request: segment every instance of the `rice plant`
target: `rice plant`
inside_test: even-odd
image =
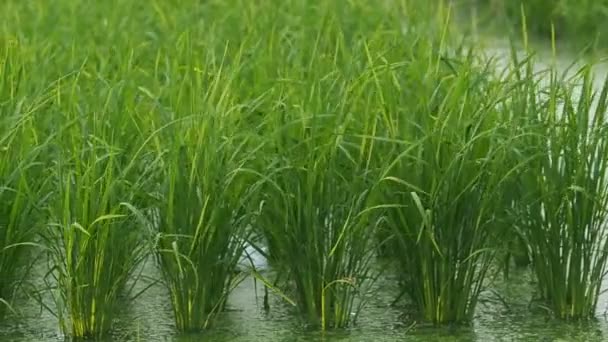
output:
[[[36,162],[37,155],[41,152],[41,146],[31,146],[36,141],[28,141],[28,134],[18,127],[9,128],[10,124],[3,122],[2,126],[7,134],[0,139],[0,181],[0,239],[0,315],[5,313],[7,309],[14,311],[11,304],[18,288],[24,279],[31,263],[24,260],[35,241],[35,236],[39,229],[40,207],[46,198],[42,193],[45,177],[41,170],[41,165]]]
[[[133,187],[120,177],[120,168],[116,162],[118,151],[95,138],[91,137],[82,143],[89,145],[72,158],[64,157],[56,167],[57,202],[51,210],[51,220],[46,237],[51,259],[52,275],[56,283],[54,294],[55,310],[64,333],[74,337],[101,337],[110,330],[114,314],[127,281],[136,267],[146,254],[146,244],[137,221],[130,213],[128,200]]]
[[[33,122],[38,118],[39,110],[48,100],[48,94],[27,96],[22,80],[28,72],[24,62],[25,56],[14,42],[9,41],[0,45],[0,104],[0,316],[9,311],[15,311],[13,300],[27,275],[34,258],[26,258],[34,254],[32,249],[35,245],[35,239],[40,227],[41,215],[40,209],[48,198],[44,192],[45,182],[48,178],[42,164],[45,143],[35,134]]]
[[[302,159],[279,157],[264,174],[261,193],[263,197],[261,213],[255,222],[261,229],[268,243],[270,256],[280,272],[287,272],[296,305],[307,323],[323,330],[332,327],[344,327],[351,324],[359,310],[354,304],[360,290],[368,281],[371,276],[370,265],[374,229],[365,218],[368,193],[363,184],[363,175],[355,176],[345,173],[340,164],[344,159],[335,141],[329,141],[319,144],[311,137],[301,142],[307,146],[307,152]]]
[[[244,210],[249,196],[248,176],[240,172],[250,160],[254,150],[249,150],[248,131],[242,131],[248,115],[242,106],[234,104],[232,81],[238,68],[232,69],[226,58],[229,47],[225,47],[224,56],[218,60],[213,49],[202,55],[193,51],[190,39],[186,34],[176,48],[184,59],[173,65],[166,66],[166,73],[184,81],[182,85],[166,93],[166,100],[176,117],[158,129],[154,151],[159,162],[154,179],[158,182],[159,191],[154,211],[149,220],[154,227],[155,255],[161,271],[162,281],[170,297],[176,328],[181,332],[199,332],[212,326],[216,317],[223,312],[230,293],[246,275],[237,270],[237,264],[242,257],[248,233],[247,227],[249,216]],[[229,57],[235,59],[238,67],[239,50]],[[152,125],[162,125],[161,121]]]
[[[164,185],[159,210],[159,230],[157,253],[164,281],[170,294],[177,329],[181,331],[199,331],[210,327],[218,313],[222,312],[229,294],[242,278],[235,268],[243,253],[245,234],[245,217],[241,204],[244,186],[236,177],[240,164],[238,147],[229,138],[216,135],[227,124],[219,117],[211,118],[211,114],[201,122],[183,130],[185,137],[172,144],[165,159]]]
[[[593,89],[592,65],[585,65],[571,78],[560,78],[553,68],[547,74],[551,82],[542,93],[530,92],[519,101],[525,101],[526,110],[522,111],[523,119],[527,121],[525,139],[521,142],[528,149],[522,149],[521,157],[529,160],[527,171],[521,174],[519,180],[524,196],[515,213],[519,229],[526,240],[538,281],[540,295],[557,318],[565,319],[586,319],[594,316],[603,280],[606,274],[608,251],[606,228],[608,216],[608,126],[605,113],[608,107],[608,79],[599,92]],[[528,73],[528,78],[534,77]]]
[[[398,129],[401,137],[396,143],[396,153],[384,172],[382,205],[387,208],[385,223],[394,233],[396,241],[394,256],[401,268],[403,288],[420,312],[423,320],[438,324],[467,322],[471,320],[483,282],[497,250],[492,245],[502,232],[501,198],[505,181],[510,173],[504,162],[508,152],[503,120],[496,109],[505,96],[504,89],[492,77],[491,63],[482,66],[474,56],[465,54],[433,63],[425,69],[423,85],[428,97],[421,95],[409,103],[411,110]],[[418,68],[411,67],[409,75],[421,75]]]
[[[125,129],[124,124],[133,122],[129,112],[113,109],[121,94],[113,87],[90,88],[91,83],[98,87],[95,79],[90,83],[76,75],[70,82],[66,92],[58,85],[56,91],[57,104],[47,110],[61,120],[57,126],[57,136],[52,139],[48,151],[51,157],[48,168],[52,182],[49,187],[55,190],[48,208],[48,226],[43,235],[43,242],[48,251],[50,272],[46,278],[47,285],[52,294],[54,307],[47,306],[58,318],[62,332],[71,338],[101,338],[110,331],[117,307],[128,302],[129,294],[127,284],[137,266],[146,256],[149,242],[131,208],[141,208],[144,204],[138,194],[143,192],[147,177],[141,166],[138,153],[129,149],[138,142],[137,135],[128,133],[134,130]],[[92,89],[103,94],[98,101],[91,100]],[[84,106],[80,105],[82,97],[90,99]]]
[[[369,4],[359,1],[347,3],[322,2],[308,9],[311,13],[304,28],[286,23],[287,38],[272,36],[268,41],[288,39],[289,44],[273,46],[273,56],[279,62],[283,57],[290,62],[277,71],[277,76],[281,81],[273,86],[269,100],[264,101],[265,114],[255,131],[263,143],[256,168],[259,178],[256,188],[260,199],[253,203],[252,210],[260,210],[254,225],[263,238],[271,266],[280,277],[277,285],[292,301],[303,320],[309,326],[323,330],[352,326],[365,303],[365,290],[375,277],[371,263],[377,242],[375,213],[369,208],[371,189],[377,184],[372,117],[378,116],[381,111],[378,106],[372,74],[374,70],[385,66],[386,60],[368,61],[366,53],[369,44],[377,43],[387,50],[396,46],[396,31],[387,24],[397,17],[384,10],[369,10]],[[350,15],[366,10],[374,20],[355,22]],[[294,55],[290,46],[298,46],[302,53]],[[377,37],[383,35],[394,38],[386,43]]]
[[[286,283],[278,283],[291,298],[302,318],[308,325],[322,330],[346,327],[354,322],[365,301],[362,295],[374,276],[370,265],[375,244],[375,226],[368,208],[369,189],[375,182],[372,174],[366,172],[365,162],[359,162],[359,153],[364,160],[368,156],[362,152],[361,140],[349,134],[360,122],[347,111],[352,84],[336,73],[318,68],[310,71],[316,81],[310,86],[278,88],[291,94],[272,111],[280,113],[266,116],[263,123],[269,130],[263,151],[269,152],[259,158],[264,161],[258,171],[259,181],[256,185],[259,201],[254,202],[260,213],[255,219],[255,225],[264,238],[272,266]],[[325,67],[341,53],[336,51],[336,55],[313,55],[314,59],[324,62]],[[314,77],[317,72],[326,76]],[[323,40],[322,45],[331,43]]]

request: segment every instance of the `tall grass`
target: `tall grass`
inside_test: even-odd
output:
[[[186,1],[180,6],[157,0],[147,5],[128,0],[110,0],[86,7],[69,0],[54,4],[8,1],[0,5],[0,34],[20,39],[22,55],[0,47],[0,243],[0,299],[8,305],[23,274],[19,264],[36,231],[36,208],[46,208],[49,222],[42,235],[50,259],[48,285],[53,288],[54,311],[66,336],[101,338],[111,330],[116,307],[126,301],[134,270],[152,248],[171,302],[177,331],[207,330],[223,310],[232,290],[245,275],[235,270],[247,241],[261,236],[274,270],[285,279],[279,285],[307,323],[324,329],[351,326],[364,303],[364,289],[376,275],[371,266],[378,249],[398,263],[402,286],[425,320],[438,324],[471,321],[487,273],[507,232],[532,258],[542,294],[559,317],[574,318],[592,316],[606,266],[605,224],[606,218],[606,88],[595,95],[589,67],[572,79],[560,79],[552,72],[546,88],[525,60],[502,79],[479,51],[453,48],[451,1],[335,1],[281,0]],[[593,32],[606,2],[537,1],[495,1],[509,16],[521,15],[521,4],[532,29],[543,32],[547,20],[566,32]]]
[[[17,148],[8,136],[2,139],[3,150],[0,161],[0,167],[2,178],[2,187],[0,191],[0,213],[2,221],[0,221],[0,275],[2,279],[0,283],[0,296],[1,306],[0,313],[4,313],[12,299],[20,278],[19,267],[20,258],[24,252],[21,244],[31,241],[35,222],[28,222],[31,214],[32,207],[26,193],[28,184],[21,173],[22,169],[19,165],[18,154],[13,151]]]
[[[260,201],[254,202],[251,210],[260,210],[254,225],[263,237],[273,269],[286,281],[278,284],[293,301],[300,315],[308,325],[322,329],[341,328],[353,324],[365,301],[362,294],[375,275],[370,269],[375,245],[376,224],[369,206],[370,188],[377,184],[377,176],[373,143],[374,118],[380,113],[372,75],[375,69],[386,67],[382,55],[397,44],[397,34],[398,16],[388,12],[389,7],[377,7],[363,1],[345,3],[293,1],[289,4],[271,12],[276,15],[275,24],[263,34],[267,43],[255,66],[260,79],[267,79],[269,89],[259,107],[261,119],[252,127],[263,144],[257,157],[256,170],[260,179],[256,185]],[[367,44],[384,49],[368,61]],[[352,20],[362,13],[368,13],[364,20]],[[291,19],[299,10],[307,14]]]
[[[142,259],[146,248],[136,222],[122,201],[128,199],[128,185],[121,182],[116,161],[116,151],[107,151],[108,147],[99,142],[89,141],[91,148],[100,150],[94,151],[87,151],[75,156],[76,160],[64,158],[56,168],[58,185],[57,203],[52,210],[47,243],[51,251],[53,277],[57,283],[57,289],[54,297],[57,314],[64,332],[74,337],[100,337],[110,329],[113,316],[118,304],[118,298],[134,268]]]
[[[229,127],[217,114],[207,113],[201,122],[181,131],[185,138],[171,146],[166,157],[165,179],[159,214],[159,232],[157,253],[164,281],[170,294],[177,328],[181,331],[197,331],[210,327],[216,314],[222,312],[229,294],[241,278],[238,274],[236,266],[243,253],[246,223],[241,204],[244,188],[237,178],[240,153],[230,138],[217,136],[215,132]]]
[[[25,280],[31,263],[24,258],[31,254],[27,252],[34,246],[35,238],[40,226],[40,207],[46,198],[42,192],[45,179],[40,164],[36,162],[37,155],[41,152],[40,146],[36,146],[31,136],[16,118],[6,115],[1,125],[4,129],[5,135],[0,138],[0,181],[0,236],[0,314],[6,313],[6,309],[14,310],[11,304],[21,283]]]
[[[280,271],[287,272],[289,280],[293,282],[293,292],[296,305],[308,324],[325,329],[331,327],[344,327],[353,322],[353,315],[358,313],[355,301],[360,291],[372,275],[370,265],[374,229],[366,219],[365,211],[367,203],[368,192],[364,186],[364,174],[350,173],[342,165],[347,159],[340,148],[339,136],[318,138],[316,130],[323,118],[311,118],[310,135],[286,150],[289,156],[279,155],[264,173],[260,193],[263,199],[261,214],[256,220],[268,243],[270,256]],[[301,122],[293,122],[293,126],[300,126]]]
[[[522,112],[527,123],[527,138],[522,141],[521,156],[530,160],[527,172],[520,175],[519,184],[525,195],[515,214],[519,219],[518,226],[528,245],[537,277],[541,297],[559,319],[586,319],[594,316],[603,280],[606,274],[608,251],[606,228],[608,220],[608,127],[605,114],[608,107],[608,80],[600,90],[594,90],[592,65],[585,65],[572,76],[559,77],[555,69],[546,74],[550,81],[542,93],[530,91],[529,84],[534,78],[529,68],[523,74],[526,80],[519,83],[523,91],[517,103],[527,106]]]
[[[230,91],[234,71],[223,61],[201,65],[192,58],[185,66],[182,76],[185,81],[178,91],[170,94],[172,108],[181,116],[163,129],[157,153],[161,159],[160,176],[159,180],[161,191],[158,203],[158,230],[156,254],[162,274],[163,282],[169,292],[177,329],[182,332],[200,331],[211,327],[217,315],[223,311],[230,292],[244,277],[237,269],[237,264],[242,257],[249,230],[247,227],[249,216],[244,210],[249,197],[249,188],[247,178],[241,171],[251,158],[252,150],[248,150],[248,133],[242,130],[248,112],[236,105]],[[208,78],[204,75],[211,72],[215,77]]]
[[[39,231],[41,216],[41,208],[48,198],[44,192],[44,185],[48,177],[44,172],[41,161],[45,143],[36,134],[33,124],[40,110],[48,100],[48,95],[28,94],[22,80],[29,74],[23,60],[25,56],[14,41],[7,41],[0,46],[0,73],[2,77],[0,84],[0,316],[9,309],[15,311],[12,306],[14,297],[18,294],[19,287],[25,279],[32,264],[27,258],[35,242],[36,235]]]
[[[506,95],[505,90],[494,77],[491,63],[483,64],[472,55],[457,54],[452,57],[409,70],[410,75],[420,77],[424,88],[419,88],[418,101],[412,101],[409,113],[397,128],[400,135],[392,158],[385,169],[382,204],[387,208],[385,222],[395,236],[394,256],[401,268],[404,292],[408,293],[424,320],[438,324],[467,322],[471,320],[483,282],[496,252],[493,243],[502,233],[503,216],[500,204],[504,183],[511,172],[505,163],[508,152],[507,145],[509,137],[505,135],[506,123],[496,109]]]
[[[493,244],[495,236],[502,232],[502,212],[498,205],[504,178],[510,174],[504,163],[508,139],[497,107],[507,94],[501,83],[493,78],[492,64],[484,65],[472,55],[446,53],[448,22],[440,28],[431,25],[416,27],[406,31],[394,30],[396,23],[389,20],[376,31],[365,31],[362,39],[350,37],[355,48],[345,48],[341,38],[350,36],[343,26],[333,27],[332,16],[315,37],[315,47],[308,66],[294,67],[283,74],[283,79],[299,79],[302,74],[317,80],[310,84],[277,86],[282,101],[269,112],[276,113],[271,120],[274,153],[269,153],[262,183],[263,204],[261,214],[256,223],[266,238],[271,258],[292,282],[296,304],[310,323],[338,327],[348,325],[344,315],[354,298],[345,291],[344,300],[333,304],[337,309],[333,317],[324,318],[324,309],[333,305],[323,302],[323,288],[338,280],[349,290],[349,279],[369,274],[369,250],[377,240],[372,237],[376,221],[366,215],[372,201],[377,209],[386,209],[384,221],[390,230],[383,230],[380,241],[395,237],[387,248],[398,260],[406,289],[427,320],[438,323],[470,321],[486,273],[494,255]],[[376,190],[379,174],[384,178],[380,199],[369,198],[369,189]],[[326,37],[338,32],[337,48],[328,50]],[[442,7],[436,19],[446,20],[449,9]],[[332,64],[344,59],[349,69]],[[399,44],[400,39],[412,43],[406,48]],[[365,60],[360,69],[353,60]],[[412,24],[420,19],[412,15]]]
[[[333,7],[331,2],[308,10],[324,14],[310,17],[310,28],[294,30],[291,44],[303,48],[302,54],[292,61],[292,66],[279,70],[281,82],[273,87],[273,96],[264,117],[256,130],[264,139],[256,170],[259,175],[258,188],[260,205],[256,201],[253,210],[260,209],[255,225],[263,236],[268,248],[268,255],[272,265],[287,282],[280,284],[293,299],[297,310],[308,325],[323,329],[347,327],[354,322],[364,301],[361,295],[373,276],[370,263],[373,253],[375,224],[370,219],[368,208],[369,185],[374,184],[374,176],[368,172],[367,159],[361,139],[354,136],[361,133],[361,121],[368,115],[356,94],[362,93],[361,83],[369,83],[360,72],[367,67],[355,62],[353,55],[362,56],[364,40],[356,35],[370,33],[356,31],[362,27],[343,23],[348,17],[338,16],[339,11],[357,11],[357,2]],[[286,46],[276,50],[277,56],[292,54]]]
[[[57,315],[63,333],[74,338],[101,338],[111,329],[117,306],[126,304],[129,295],[127,284],[134,270],[147,254],[147,239],[131,208],[138,208],[144,205],[137,193],[142,193],[147,177],[139,166],[138,153],[129,149],[137,139],[134,135],[126,136],[122,123],[129,123],[132,118],[128,112],[115,110],[116,100],[121,94],[119,88],[105,87],[91,88],[85,76],[88,72],[84,69],[70,80],[67,92],[59,84],[56,90],[57,104],[48,111],[65,120],[59,125],[57,137],[53,139],[50,150],[52,161],[49,169],[52,178],[53,200],[49,207],[49,225],[43,235],[45,244],[49,251],[50,273],[47,282],[53,293],[54,307],[51,311]],[[84,96],[87,100],[86,105],[78,105]],[[89,92],[93,89],[101,93]],[[97,101],[91,96],[99,96]]]

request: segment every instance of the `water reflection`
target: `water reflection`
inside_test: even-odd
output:
[[[402,307],[390,307],[397,290],[396,280],[387,276],[376,284],[375,294],[361,315],[357,326],[347,330],[327,333],[323,337],[320,333],[307,331],[296,317],[291,307],[277,298],[271,298],[271,311],[265,312],[262,304],[263,288],[250,277],[239,285],[230,299],[227,311],[220,315],[215,328],[204,334],[178,335],[174,330],[170,302],[164,289],[159,283],[152,286],[132,304],[120,309],[115,324],[115,332],[106,341],[159,341],[182,342],[207,341],[354,341],[517,341],[601,341],[608,337],[608,324],[603,317],[595,321],[580,323],[567,323],[553,320],[542,310],[529,305],[534,294],[535,285],[528,269],[512,272],[510,279],[504,280],[499,276],[488,284],[490,289],[483,294],[472,326],[436,328],[422,325],[409,329],[409,323],[402,318]],[[0,326],[0,341],[63,341],[63,337],[58,330],[56,318],[31,301],[24,299],[20,307],[23,318],[10,318]],[[136,286],[140,289],[146,287],[159,276],[153,263],[147,263],[144,272],[146,277]],[[602,312],[607,305],[604,295],[599,306]]]

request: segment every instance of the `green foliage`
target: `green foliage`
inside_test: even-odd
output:
[[[541,295],[557,317],[564,319],[586,319],[594,316],[607,265],[608,249],[605,230],[608,219],[608,127],[605,114],[608,107],[608,88],[606,81],[600,91],[593,90],[592,65],[584,65],[574,76],[559,78],[555,70],[546,74],[550,82],[542,93],[529,86],[537,78],[531,74],[530,66],[524,63],[522,69],[519,95],[513,99],[518,107],[524,109],[520,113],[526,132],[519,149],[519,158],[528,160],[526,170],[519,175],[518,187],[523,195],[516,209],[517,225],[529,248]]]
[[[280,270],[286,271],[294,285],[295,302],[309,324],[319,325],[324,329],[330,327],[343,327],[349,325],[352,319],[351,313],[356,313],[355,300],[360,290],[370,276],[370,262],[372,247],[373,228],[365,218],[366,201],[368,193],[363,186],[363,175],[346,173],[341,163],[345,160],[338,142],[326,136],[315,142],[318,118],[311,118],[311,136],[300,141],[306,152],[297,153],[296,145],[286,151],[289,155],[279,155],[276,161],[264,173],[261,193],[263,200],[261,215],[256,222],[262,230],[268,243],[270,256]]]
[[[223,310],[228,295],[239,279],[236,266],[242,254],[245,238],[245,216],[241,208],[243,189],[236,179],[239,167],[238,152],[234,150],[233,141],[221,141],[225,137],[209,138],[216,132],[228,127],[204,123],[180,131],[187,132],[181,146],[177,138],[166,155],[165,180],[159,210],[159,232],[157,253],[164,281],[171,295],[177,328],[182,331],[193,331],[209,328],[214,316]]]
[[[58,191],[56,203],[51,212],[51,221],[46,237],[51,256],[53,275],[57,283],[58,290],[55,299],[57,313],[64,331],[74,337],[100,337],[109,330],[118,301],[132,272],[145,255],[145,243],[142,243],[142,235],[136,220],[132,217],[123,201],[129,201],[129,193],[132,189],[126,181],[118,177],[119,167],[116,162],[116,152],[103,145],[99,146],[99,142],[88,141],[92,150],[88,149],[71,158],[65,158],[57,165],[56,178]]]
[[[228,67],[222,64],[215,69],[208,63],[206,71],[196,70],[191,64],[185,74],[192,81],[180,89],[173,106],[182,116],[162,129],[160,143],[156,152],[161,161],[157,172],[161,191],[158,203],[158,231],[156,253],[165,285],[170,295],[177,329],[181,331],[199,331],[211,327],[215,317],[222,312],[229,294],[244,276],[237,271],[237,264],[243,255],[244,245],[249,233],[246,228],[249,216],[244,210],[249,194],[247,177],[240,171],[251,158],[251,151],[246,151],[248,136],[241,131],[247,113],[232,104],[233,99],[230,93],[231,74]],[[215,75],[208,84],[201,73],[213,71]]]
[[[494,241],[502,235],[501,224],[504,215],[500,201],[505,180],[511,172],[504,161],[508,153],[507,145],[509,137],[504,135],[504,123],[496,109],[505,96],[504,89],[492,77],[491,65],[481,66],[472,56],[462,55],[444,61],[451,67],[426,68],[427,73],[419,76],[429,83],[427,96],[420,94],[419,104],[412,101],[411,117],[400,129],[402,137],[395,150],[396,156],[384,172],[383,204],[387,207],[386,224],[394,232],[396,241],[394,255],[401,267],[403,282],[403,289],[417,306],[425,320],[435,323],[467,322],[471,319],[487,272],[495,255]]]
[[[40,169],[40,164],[35,161],[41,150],[41,146],[32,146],[33,141],[28,141],[28,134],[23,131],[22,123],[11,123],[12,117],[6,116],[1,125],[6,135],[0,138],[0,273],[0,314],[9,308],[18,287],[27,274],[30,264],[24,257],[28,255],[28,251],[34,244],[34,239],[39,227],[39,206],[45,199],[42,190],[44,179]]]
[[[260,119],[251,128],[263,145],[256,156],[254,172],[259,178],[256,187],[259,201],[253,203],[250,210],[261,211],[254,224],[268,248],[269,259],[284,281],[278,284],[292,299],[307,324],[324,329],[351,326],[365,301],[361,295],[374,277],[370,262],[373,256],[375,227],[372,211],[367,210],[371,187],[378,182],[372,161],[373,140],[369,135],[378,108],[371,107],[373,95],[366,93],[375,88],[372,77],[375,68],[384,66],[379,56],[367,62],[366,43],[377,43],[387,50],[399,39],[399,33],[388,26],[396,17],[385,9],[370,8],[365,2],[340,3],[322,2],[315,6],[296,1],[292,5],[303,6],[309,14],[301,18],[307,25],[291,21],[295,8],[281,6],[276,11],[275,28],[262,31],[266,42],[281,42],[267,46],[252,62],[259,79],[269,79],[269,90],[259,104]],[[350,19],[363,12],[371,15],[359,23]],[[390,42],[381,40],[381,35],[389,38]],[[270,82],[275,76],[278,82]]]
[[[49,187],[54,192],[48,207],[48,225],[42,236],[48,251],[50,275],[46,280],[49,288],[53,289],[54,313],[58,317],[61,329],[66,335],[76,338],[90,337],[100,338],[109,332],[117,307],[128,301],[129,294],[127,284],[136,268],[147,254],[148,242],[141,225],[130,209],[145,207],[143,192],[147,181],[146,171],[140,168],[142,155],[136,149],[138,140],[130,124],[133,118],[128,111],[121,111],[117,99],[126,97],[119,86],[100,86],[91,75],[97,73],[94,66],[83,66],[79,73],[65,83],[70,91],[63,91],[63,84],[57,84],[53,92],[55,102],[46,112],[56,118],[56,133],[52,135],[48,152],[50,156],[47,166],[47,171],[51,180]]]
[[[45,182],[47,178],[43,171],[42,161],[46,143],[35,134],[33,123],[38,117],[42,105],[48,101],[48,96],[38,96],[32,95],[26,100],[22,79],[27,73],[23,60],[25,56],[16,45],[14,41],[5,41],[0,44],[0,86],[0,315],[4,314],[8,309],[14,311],[11,305],[19,287],[26,278],[32,264],[27,257],[34,254],[32,249],[35,245],[35,237],[39,230],[41,216],[40,209],[48,198],[45,192]]]

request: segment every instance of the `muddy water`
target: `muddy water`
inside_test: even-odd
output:
[[[159,286],[153,286],[131,305],[122,308],[115,322],[115,334],[106,341],[160,341],[183,342],[206,341],[363,341],[563,341],[608,341],[608,324],[601,310],[596,321],[582,324],[569,324],[551,320],[542,307],[530,303],[535,289],[528,270],[516,270],[507,281],[498,276],[488,284],[489,291],[484,292],[472,326],[453,328],[436,328],[420,325],[412,327],[404,306],[391,307],[390,303],[396,294],[396,283],[390,274],[378,282],[368,305],[360,317],[356,326],[347,330],[322,336],[318,333],[308,332],[295,317],[288,306],[277,299],[271,300],[271,309],[266,312],[262,305],[263,290],[250,279],[245,280],[235,291],[229,301],[229,308],[220,318],[215,328],[205,334],[180,336],[176,334],[172,324],[172,315],[165,291]],[[0,341],[63,341],[63,336],[58,332],[56,319],[31,301],[25,301],[19,308],[24,316],[20,318],[11,318],[0,326]],[[156,269],[150,263],[143,273],[152,278],[157,276]],[[598,307],[604,311],[608,304],[604,296]],[[141,281],[138,288],[146,286],[146,281]]]

